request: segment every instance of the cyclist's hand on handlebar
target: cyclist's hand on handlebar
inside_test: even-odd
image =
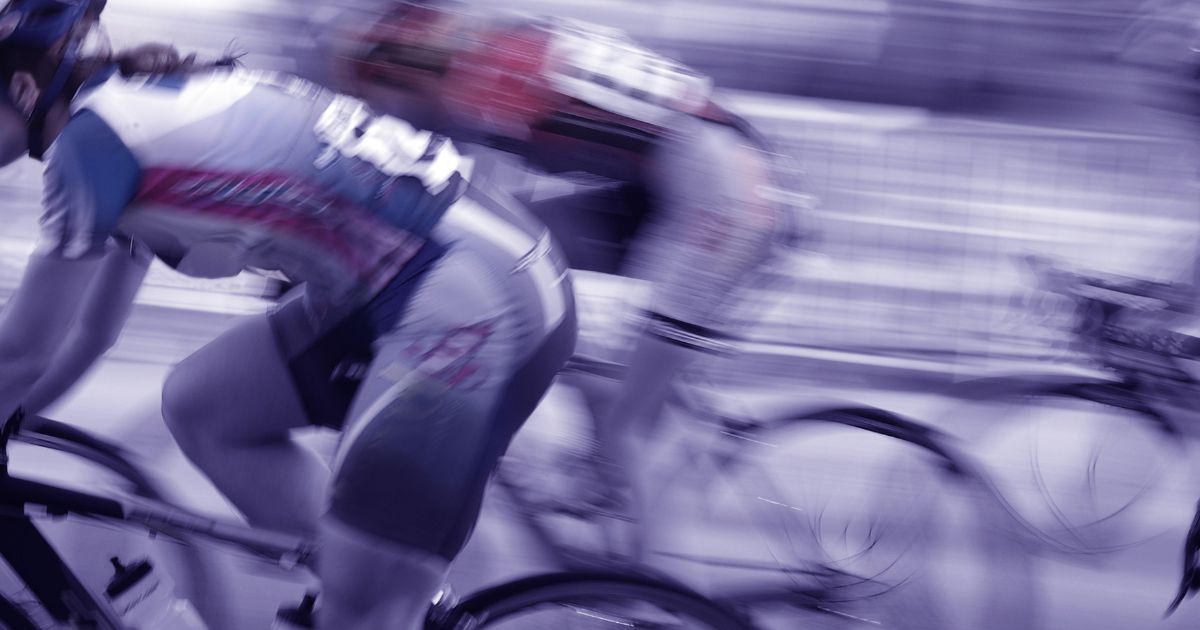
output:
[[[190,65],[195,60],[195,54],[183,59],[175,47],[167,44],[149,43],[123,51],[116,56],[122,74],[127,76],[138,74],[158,74],[174,72]]]

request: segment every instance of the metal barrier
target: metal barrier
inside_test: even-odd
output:
[[[1174,137],[1081,132],[896,114],[902,125],[880,124],[890,116],[883,110],[871,123],[756,119],[800,165],[822,204],[815,216],[825,235],[822,251],[829,261],[803,281],[764,334],[773,339],[831,347],[892,347],[917,351],[1012,352],[1015,344],[1041,345],[1057,333],[1024,319],[1022,295],[1028,287],[1011,258],[1028,252],[1050,254],[1088,267],[1164,279],[1189,275],[1200,219],[1194,180],[1199,152],[1184,131]]]

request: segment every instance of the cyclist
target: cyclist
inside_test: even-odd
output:
[[[343,33],[327,39],[342,47],[339,84],[380,108],[461,142],[519,154],[529,166],[551,173],[584,173],[603,180],[578,192],[526,204],[555,232],[572,267],[648,279],[654,291],[641,334],[623,362],[629,369],[615,397],[603,398],[598,388],[590,388],[601,460],[610,462],[608,484],[643,480],[641,445],[647,443],[676,373],[728,327],[740,289],[781,242],[792,240],[798,232],[793,209],[780,201],[780,170],[765,143],[747,123],[713,101],[712,84],[706,77],[635,44],[620,32],[587,23],[552,18],[482,15],[455,3],[402,2],[363,26],[353,18],[340,21]]]
[[[111,288],[139,280],[151,255],[188,276],[225,277],[250,269],[282,274],[304,288],[274,310],[238,324],[172,369],[163,392],[164,417],[186,453],[253,523],[316,535],[322,547],[317,569],[324,593],[318,628],[415,628],[478,516],[486,476],[575,346],[574,311],[566,270],[543,227],[469,183],[470,166],[444,138],[415,130],[398,119],[375,116],[360,102],[294,78],[181,59],[165,46],[140,49],[143,66],[85,54],[81,44],[97,32],[102,2],[83,0],[12,0],[0,13],[0,157],[4,166],[26,153],[45,162],[43,239],[0,317],[0,414],[7,417],[64,355],[68,329],[116,326],[120,316],[90,317],[128,310],[133,290]],[[289,432],[313,423],[343,430],[332,470],[290,440]]]

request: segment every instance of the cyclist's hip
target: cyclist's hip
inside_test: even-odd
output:
[[[302,296],[279,307],[271,316],[272,329],[312,422],[340,429],[368,371],[383,346],[402,346],[410,368],[432,371],[455,387],[485,387],[502,381],[566,321],[573,325],[574,304],[569,280],[548,236],[535,232],[536,225],[504,216],[505,208],[477,194],[460,198],[435,229],[430,241],[409,267],[364,305],[344,316],[320,318]]]

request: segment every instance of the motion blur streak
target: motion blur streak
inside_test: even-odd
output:
[[[1007,373],[1113,374],[1089,343],[1110,343],[1079,333],[1077,300],[1043,288],[1023,260],[1041,255],[1079,273],[1194,285],[1200,224],[1196,174],[1200,164],[1199,25],[1197,2],[950,0],[510,0],[505,7],[578,18],[627,30],[631,38],[713,77],[722,103],[752,122],[790,161],[804,187],[778,193],[803,205],[816,237],[780,271],[786,280],[763,295],[741,354],[711,359],[703,393],[734,414],[757,414],[789,402],[837,399],[905,414],[970,440],[965,447],[989,467],[1017,510],[1062,542],[1071,540],[1066,523],[1114,522],[1071,543],[1107,549],[1029,560],[1038,601],[1029,603],[1042,628],[1188,629],[1200,623],[1200,605],[1186,603],[1171,619],[1160,619],[1178,579],[1181,542],[1199,491],[1191,443],[1182,456],[1114,407],[1076,399],[1030,408],[988,400],[964,407],[951,386],[969,378]],[[123,336],[104,364],[52,416],[125,438],[214,511],[229,511],[167,441],[157,420],[156,393],[167,367],[202,345],[239,315],[266,310],[273,286],[257,276],[197,282],[156,263]],[[208,57],[241,50],[246,64],[330,81],[322,30],[349,15],[370,15],[376,2],[253,0],[202,2],[110,0],[107,25],[117,47],[142,41],[148,32]],[[795,488],[810,489],[823,481],[835,490],[796,494],[809,505],[762,499],[798,513],[839,502],[881,501],[904,520],[931,492],[897,500],[878,479],[923,478],[907,460],[868,482],[847,455],[875,456],[870,441],[824,433],[797,453]],[[37,164],[26,161],[0,173],[0,304],[20,279],[39,211]],[[534,567],[538,559],[509,514],[491,503],[459,567],[456,587],[467,590]],[[577,276],[584,343],[621,345],[640,293],[628,282],[581,272]],[[582,403],[572,390],[555,389],[514,447],[514,455],[583,440]],[[964,558],[954,549],[935,558],[934,598],[949,599],[1003,584],[1013,567],[985,554]],[[584,183],[528,173],[506,156],[479,153],[477,172],[541,199],[569,193]],[[241,604],[249,616],[273,614],[275,603],[294,594],[273,577],[251,576]],[[686,534],[715,549],[739,548],[745,535],[714,516]],[[1178,308],[1168,317],[1131,326],[1200,335],[1194,316]],[[681,566],[706,594],[731,589],[728,578]],[[858,627],[832,615],[799,627]],[[1161,402],[1163,382],[1148,378],[1147,400]],[[329,450],[330,435],[313,434],[311,445]],[[988,433],[967,421],[985,419],[1001,427]],[[769,627],[798,627],[786,616]],[[811,528],[834,539],[829,523]],[[714,514],[724,496],[713,490]]]

